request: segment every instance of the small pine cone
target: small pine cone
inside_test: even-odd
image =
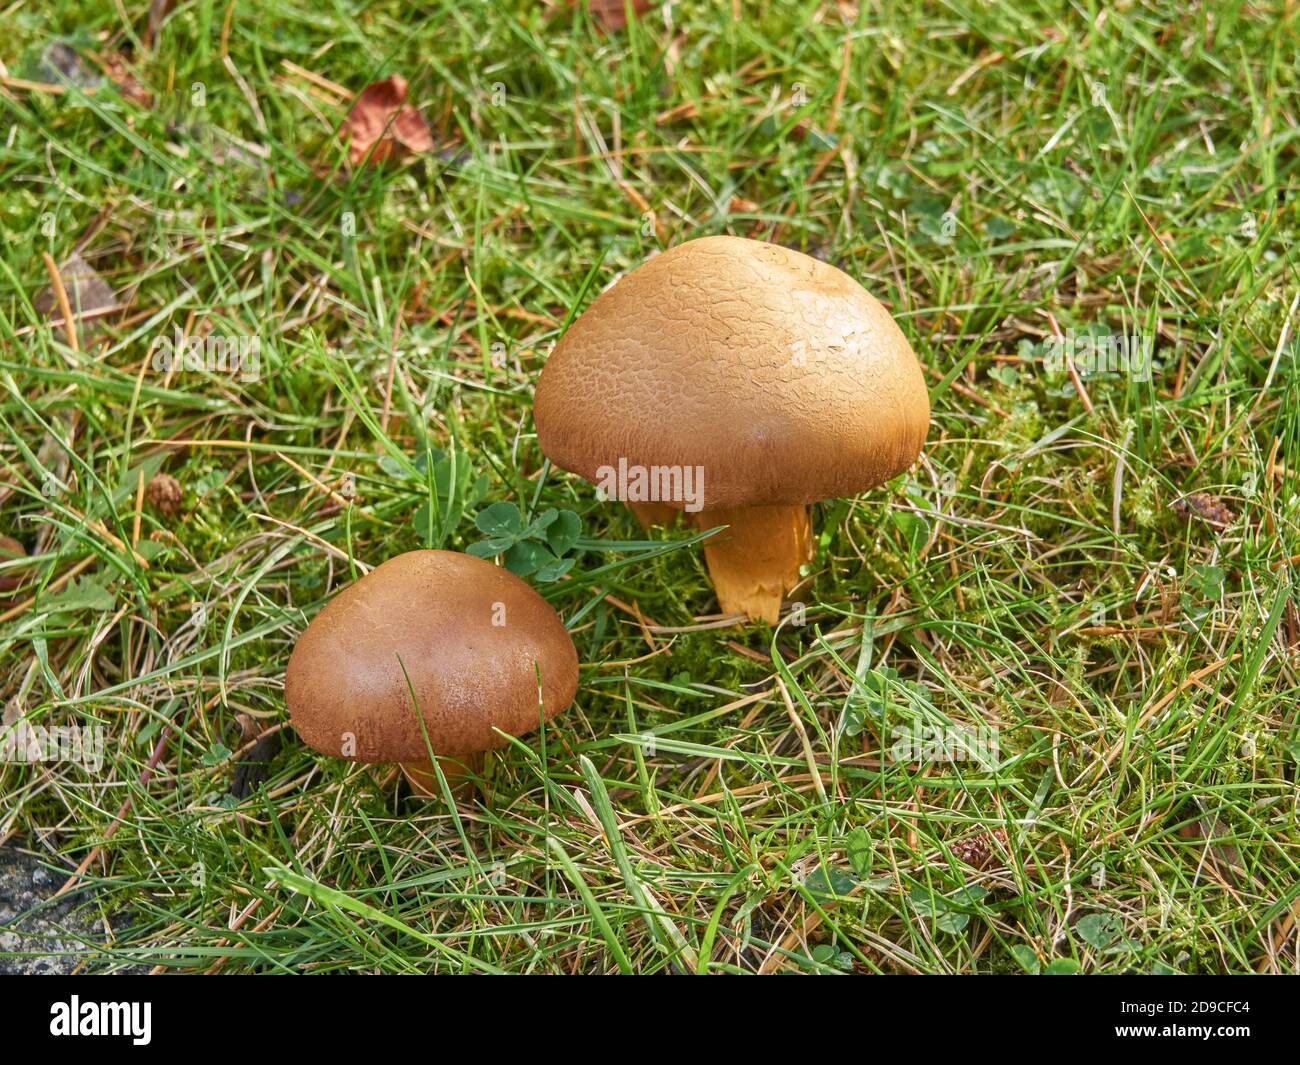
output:
[[[957,842],[953,847],[953,852],[960,860],[977,869],[984,869],[993,857],[999,844],[1005,848],[1007,842],[1006,829],[999,828],[992,831],[984,830],[972,837]]]
[[[1233,511],[1214,495],[1204,492],[1194,492],[1185,496],[1175,499],[1171,505],[1174,511],[1184,518],[1198,517],[1214,528],[1225,529],[1236,520]]]
[[[146,500],[164,516],[171,516],[178,510],[182,499],[182,487],[175,478],[167,474],[159,473],[150,480],[146,489]]]

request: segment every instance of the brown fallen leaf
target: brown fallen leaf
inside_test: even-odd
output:
[[[1196,821],[1180,825],[1177,830],[1178,837],[1191,842],[1204,842],[1211,862],[1225,880],[1238,887],[1246,873],[1238,849],[1232,842],[1233,833],[1229,825],[1217,817],[1205,816]]]
[[[98,329],[92,322],[120,308],[113,290],[79,253],[74,253],[57,266],[73,317],[79,322],[78,333],[84,346]],[[58,298],[52,286],[39,293],[32,302],[35,308],[42,316],[63,318],[58,306]]]
[[[1235,514],[1219,498],[1209,493],[1195,492],[1174,500],[1171,506],[1174,511],[1184,517],[1198,517],[1205,522],[1215,528],[1227,528],[1235,519]]]
[[[624,0],[588,0],[587,4],[590,15],[597,24],[607,31],[617,31],[625,28],[628,22]],[[630,5],[635,16],[641,16],[653,6],[652,0],[631,0]]]
[[[340,132],[349,142],[349,159],[355,167],[368,157],[372,166],[389,159],[397,149],[417,153],[432,151],[434,145],[432,136],[424,117],[414,107],[406,103],[408,92],[408,82],[401,75],[394,75],[384,81],[373,83],[358,94]]]
[[[163,23],[175,5],[175,0],[151,0],[149,7],[148,23],[144,36],[144,42],[147,47],[152,48],[158,39]]]
[[[18,540],[6,535],[0,535],[0,562],[9,563],[16,563],[27,557],[26,549]],[[0,571],[0,594],[12,592],[20,586],[27,577],[23,567],[9,567]]]

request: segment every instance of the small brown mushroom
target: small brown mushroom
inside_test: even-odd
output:
[[[335,596],[310,623],[297,642],[286,669],[285,696],[293,724],[306,743],[322,753],[359,762],[399,762],[416,791],[429,797],[441,794],[429,752],[453,785],[481,770],[483,753],[507,742],[499,733],[518,736],[533,731],[571,704],[577,688],[579,658],[560,617],[529,585],[508,571],[476,557],[447,551],[421,550],[395,556]]]
[[[663,521],[667,508],[690,513],[700,529],[729,526],[705,543],[706,558],[722,610],[776,622],[784,594],[801,581],[800,568],[814,556],[808,505],[818,500],[856,495],[905,471],[917,459],[929,426],[929,395],[915,354],[887,310],[847,274],[826,263],[780,246],[721,235],[690,241],[652,258],[606,291],[572,324],[543,369],[536,391],[534,411],[539,443],[553,464],[584,477],[633,508],[643,525]]]

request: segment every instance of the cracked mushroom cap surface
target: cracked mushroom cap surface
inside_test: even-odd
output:
[[[596,483],[623,458],[630,466],[704,467],[704,508],[802,504],[858,494],[906,470],[918,457],[930,423],[928,392],[914,351],[888,311],[855,280],[832,265],[782,246],[727,235],[690,240],[652,258],[602,293],[569,329],[543,367],[533,408],[540,446],[554,464]]]
[[[572,703],[578,683],[578,654],[562,621],[549,604],[519,577],[487,561],[455,552],[423,550],[396,555],[334,596],[310,623],[295,645],[286,670],[285,694],[292,722],[306,743],[323,753],[360,762],[425,761],[429,755],[411,694],[414,689],[434,755],[460,758],[504,744],[493,728],[515,736],[536,730],[540,725],[539,692],[547,721]]]

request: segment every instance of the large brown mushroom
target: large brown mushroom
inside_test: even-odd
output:
[[[539,445],[554,464],[584,477],[633,508],[643,525],[686,510],[701,529],[729,526],[706,542],[705,555],[722,610],[776,622],[784,593],[801,581],[800,568],[814,555],[807,505],[819,500],[855,495],[900,474],[916,460],[928,430],[929,400],[922,372],[908,341],[884,307],[847,274],[821,261],[777,245],[721,235],[689,241],[654,257],[600,295],[566,332],[542,371],[534,400]]]
[[[338,594],[319,612],[295,644],[286,672],[285,695],[293,724],[306,743],[322,753],[359,762],[399,762],[416,791],[430,796],[440,793],[430,751],[451,783],[463,783],[467,774],[481,772],[483,753],[508,741],[496,732],[517,736],[533,731],[571,704],[578,684],[577,652],[560,617],[532,588],[512,573],[474,556],[426,549],[393,557]]]

